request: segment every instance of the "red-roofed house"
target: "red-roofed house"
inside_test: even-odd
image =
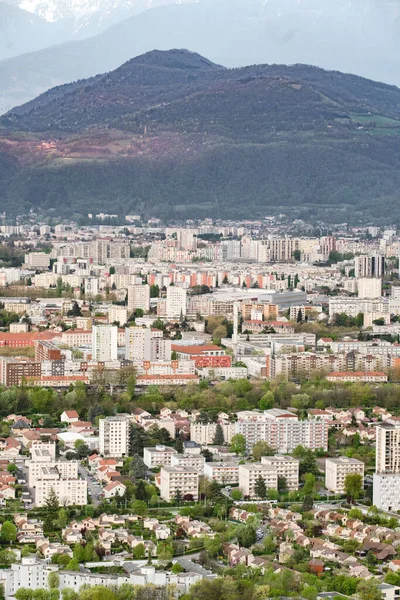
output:
[[[60,417],[60,421],[62,422],[69,423],[74,423],[79,421],[79,415],[76,410],[67,410],[62,413]]]
[[[214,345],[184,346],[177,344],[172,344],[171,350],[176,352],[178,359],[185,360],[191,360],[195,362],[195,368],[198,369],[210,367],[231,367],[231,357],[225,354],[224,350],[218,346]]]

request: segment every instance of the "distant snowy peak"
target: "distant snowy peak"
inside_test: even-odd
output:
[[[123,19],[134,15],[146,9],[162,5],[192,3],[198,0],[22,0],[18,3],[20,8],[29,12],[37,15],[49,22],[69,21],[73,24],[75,33],[89,30],[89,33],[95,33]]]

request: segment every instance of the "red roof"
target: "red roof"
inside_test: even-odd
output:
[[[74,410],[70,410],[68,411],[64,411],[67,417],[72,418],[79,418],[79,414]]]
[[[212,351],[220,351],[223,349],[216,345],[207,345],[195,346],[197,345],[184,346],[176,344],[172,344],[171,347],[174,351],[186,354],[201,354],[205,352]]]
[[[360,371],[354,372],[349,371],[347,372],[333,372],[328,374],[327,377],[364,377],[373,376],[386,377],[386,374],[382,372],[364,372]]]

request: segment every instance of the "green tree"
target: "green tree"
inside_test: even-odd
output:
[[[50,572],[48,576],[48,585],[50,589],[58,589],[60,585],[60,578],[58,573],[56,572]]]
[[[246,452],[246,441],[245,437],[241,434],[235,434],[231,439],[230,445],[229,447],[230,451],[235,453],[237,455],[244,455]]]
[[[217,423],[214,437],[213,441],[213,445],[219,446],[223,446],[225,442],[224,434],[222,426],[220,423]]]
[[[72,571],[79,571],[79,561],[75,558],[74,558],[70,560],[67,566],[67,570]]]
[[[243,497],[243,495],[240,489],[233,489],[231,493],[232,500],[236,501],[240,501]]]
[[[238,544],[243,547],[249,548],[251,546],[255,544],[257,538],[256,534],[256,530],[254,526],[250,525],[242,525],[237,528],[237,536]]]
[[[266,484],[264,478],[260,475],[259,475],[255,482],[254,489],[254,494],[259,498],[264,501],[267,497],[267,491]]]
[[[314,474],[312,473],[306,473],[304,477],[304,485],[303,490],[304,494],[312,497],[315,496],[316,492],[316,479]]]
[[[61,508],[58,512],[58,523],[61,529],[64,529],[66,526],[68,522],[68,516],[66,510],[63,508]]]
[[[260,461],[262,456],[270,456],[274,455],[274,451],[272,447],[265,441],[260,440],[255,444],[254,445],[252,449],[252,455],[254,460],[256,461]]]
[[[53,487],[50,488],[49,494],[45,501],[45,506],[48,512],[52,514],[53,515],[58,512],[59,508],[59,503],[58,498],[55,491]]]
[[[10,521],[6,520],[3,524],[0,533],[0,538],[2,542],[11,543],[15,542],[17,538],[17,527]]]
[[[357,593],[358,597],[362,600],[383,600],[383,595],[379,588],[379,585],[376,579],[367,579],[369,580],[362,579],[357,586]]]
[[[145,558],[146,552],[144,544],[141,543],[141,544],[136,545],[133,550],[133,556],[135,560],[140,560],[144,558]]]
[[[346,475],[345,482],[344,487],[345,485],[345,492],[347,497],[349,501],[353,501],[359,497],[361,493],[363,485],[363,480],[361,474],[357,473],[350,473]]]
[[[145,483],[143,480],[139,480],[136,486],[135,487],[135,497],[136,499],[144,502],[148,502],[149,499],[148,494]]]

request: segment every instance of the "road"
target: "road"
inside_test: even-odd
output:
[[[80,476],[87,481],[88,489],[89,494],[90,492],[91,499],[94,506],[98,505],[100,501],[99,497],[102,492],[102,488],[101,485],[96,485],[97,481],[92,479],[89,474],[88,470],[79,463],[78,470]]]

